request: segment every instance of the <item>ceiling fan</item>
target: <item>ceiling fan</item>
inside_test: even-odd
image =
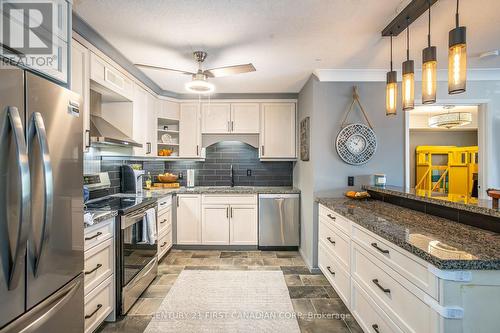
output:
[[[244,73],[256,71],[256,70],[252,63],[222,67],[203,70],[202,65],[207,56],[207,52],[201,51],[194,51],[193,55],[198,64],[198,68],[197,72],[191,72],[144,64],[134,64],[139,67],[146,68],[169,71],[192,76],[192,80],[186,84],[186,89],[191,92],[201,94],[207,94],[213,92],[215,89],[214,83],[208,82],[208,78],[217,77],[221,77]]]

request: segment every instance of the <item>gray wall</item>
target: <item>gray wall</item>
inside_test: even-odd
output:
[[[299,94],[298,105],[299,122],[306,116],[311,116],[311,160],[307,162],[298,161],[294,168],[294,185],[302,190],[301,252],[309,267],[317,267],[317,207],[314,203],[314,197],[320,195],[342,196],[347,189],[347,176],[356,176],[355,188],[359,189],[361,185],[360,177],[382,172],[387,174],[389,183],[396,185],[403,185],[404,175],[404,126],[402,113],[395,117],[385,117],[385,83],[377,83],[319,82],[315,76],[311,77]],[[354,85],[358,86],[358,92],[362,103],[374,128],[378,141],[378,149],[375,155],[367,164],[360,166],[352,166],[345,163],[338,157],[334,143],[344,116],[352,100],[352,90]],[[363,121],[357,108],[351,112],[348,123]]]
[[[313,149],[313,145],[316,135],[313,124],[314,118],[313,114],[314,104],[314,85],[318,83],[312,75],[299,94],[298,103],[298,118],[299,122],[309,115],[310,119],[310,142],[311,146],[310,153],[310,161],[300,161],[296,162],[293,172],[293,185],[301,189],[301,240],[300,251],[304,260],[310,268],[316,266],[312,259],[316,256],[317,247],[315,246],[317,238],[317,225],[314,224],[314,216],[318,214],[314,210],[314,171],[313,164],[316,159],[319,158]]]
[[[416,156],[415,151],[417,146],[455,146],[459,147],[472,146],[476,146],[478,141],[478,134],[476,130],[460,131],[451,130],[435,131],[428,131],[410,130],[410,187],[415,187],[415,162]]]

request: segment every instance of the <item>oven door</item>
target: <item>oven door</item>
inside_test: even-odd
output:
[[[157,236],[152,242],[148,237],[148,228],[145,210],[133,214],[122,216],[121,223],[121,246],[120,250],[121,256],[120,279],[122,290],[122,313],[126,313],[143,291],[156,276],[157,272]]]

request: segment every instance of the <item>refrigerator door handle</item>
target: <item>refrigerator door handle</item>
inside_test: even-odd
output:
[[[74,296],[80,287],[81,283],[81,279],[76,279],[75,281],[62,288],[38,306],[40,308],[39,312],[25,318],[21,317],[12,324],[14,325],[5,327],[1,332],[4,333],[32,333],[39,332],[39,328],[64,307]]]
[[[44,203],[43,224],[41,230],[41,235],[38,248],[34,250],[33,259],[33,269],[35,276],[36,276],[44,246],[50,234],[50,225],[52,220],[53,206],[53,198],[54,194],[53,185],[53,174],[47,137],[44,122],[42,116],[39,112],[34,112],[31,118],[28,130],[28,153],[31,158],[31,141],[36,137],[39,144],[40,152],[42,156],[42,160],[44,184]]]
[[[30,175],[27,148],[25,139],[22,121],[17,108],[9,105],[6,109],[3,125],[0,129],[0,142],[8,142],[9,129],[9,125],[13,132],[16,148],[20,185],[19,201],[21,208],[16,233],[17,237],[17,241],[14,252],[14,256],[10,258],[10,263],[7,274],[8,278],[8,289],[12,290],[16,289],[21,278],[21,270],[19,265],[23,263],[30,226],[30,189]],[[6,169],[9,161],[8,154],[8,149],[4,146],[0,145],[0,168],[2,174],[5,174],[2,169]],[[1,226],[2,230],[2,245],[7,247],[7,252],[10,252],[10,242],[8,238],[7,224],[5,220],[5,226]],[[7,184],[3,182],[3,178],[0,178],[0,186],[2,190],[7,190]],[[8,210],[5,202],[1,202],[0,206],[5,215]]]

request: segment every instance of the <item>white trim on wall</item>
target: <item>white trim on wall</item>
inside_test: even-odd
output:
[[[320,81],[325,82],[385,82],[387,69],[317,69],[312,72]],[[500,80],[500,68],[480,68],[476,69],[467,69],[467,81],[489,81]],[[448,81],[448,69],[443,70],[438,70],[437,77],[438,81]],[[415,81],[421,81],[421,70],[417,69],[415,72]],[[401,71],[398,71],[398,81],[402,81],[402,75]]]

